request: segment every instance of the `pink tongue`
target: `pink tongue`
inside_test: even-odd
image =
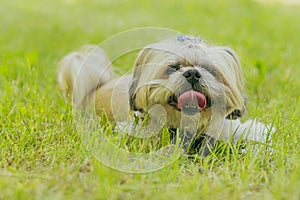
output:
[[[206,97],[201,93],[197,91],[193,90],[188,90],[190,91],[185,92],[179,96],[178,101],[178,108],[182,109],[183,108],[187,108],[196,107],[200,110],[204,109],[206,106]]]

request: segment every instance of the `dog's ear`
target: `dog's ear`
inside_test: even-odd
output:
[[[240,63],[238,55],[235,53],[235,51],[228,47],[222,47],[224,51],[230,55],[234,60],[237,65],[240,66]]]
[[[139,110],[142,108],[137,108],[136,103],[136,93],[140,80],[141,73],[145,63],[147,63],[150,58],[149,59],[150,49],[148,48],[144,48],[139,54],[136,60],[134,67],[133,75],[132,80],[129,86],[129,99],[130,109],[133,110]]]
[[[129,100],[130,108],[131,110],[135,110],[135,111],[137,110],[135,101],[136,97],[136,90],[138,85],[139,79],[138,77],[134,75],[131,82],[129,88]],[[134,74],[138,73],[136,72],[135,71],[137,71],[138,70],[134,68]]]
[[[239,58],[237,55],[231,48],[227,47],[222,47],[222,48],[226,53],[231,58],[235,65],[236,79],[237,77],[236,83],[237,81],[237,88],[240,94],[239,96],[238,94],[240,100],[239,107],[238,109],[235,109],[225,118],[230,119],[236,119],[241,117],[245,114],[247,105],[247,98],[243,91],[243,87],[244,83],[243,82],[242,69]]]

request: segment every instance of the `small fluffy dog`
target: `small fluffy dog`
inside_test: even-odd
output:
[[[95,110],[100,116],[102,112],[117,122],[125,121],[128,114],[140,118],[147,116],[151,111],[157,116],[163,115],[163,126],[168,127],[174,140],[174,134],[178,133],[184,144],[183,147],[185,151],[190,143],[196,149],[203,141],[203,135],[211,143],[216,140],[226,140],[231,137],[235,140],[239,138],[265,142],[272,131],[265,125],[254,120],[242,123],[237,119],[243,116],[246,109],[246,99],[243,89],[243,77],[239,58],[233,50],[227,47],[208,45],[199,39],[188,35],[181,35],[175,38],[168,39],[145,47],[139,54],[136,60],[133,73],[119,78],[112,79],[112,67],[103,50],[95,46],[84,46],[80,51],[71,53],[64,57],[60,63],[60,68],[58,78],[59,83],[65,98],[71,97],[74,109],[84,111],[90,111]]]

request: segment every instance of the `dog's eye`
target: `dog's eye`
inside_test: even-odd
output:
[[[217,73],[215,69],[211,67],[203,66],[203,68],[207,70],[212,76],[216,77],[217,75]]]
[[[181,66],[179,65],[172,65],[168,67],[172,69],[176,71],[177,71],[181,69]]]
[[[168,68],[167,73],[170,74],[171,74],[181,69],[181,66],[179,65],[170,65]]]
[[[212,76],[216,77],[217,76],[217,72],[213,69],[209,68],[211,69],[207,69],[207,70]]]

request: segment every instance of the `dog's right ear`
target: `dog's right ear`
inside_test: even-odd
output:
[[[139,54],[136,60],[134,67],[133,75],[132,80],[129,87],[129,97],[130,109],[133,110],[137,111],[143,109],[141,108],[137,108],[136,103],[136,93],[140,82],[141,72],[143,70],[144,66],[149,60],[150,59],[149,55],[151,50],[149,49],[151,48],[144,48]]]
[[[130,109],[135,111],[139,109],[136,108],[135,98],[136,100],[136,91],[139,80],[138,77],[137,77],[134,75],[130,84],[129,89],[129,101]],[[136,71],[135,69],[134,71]],[[135,75],[135,72],[134,73]]]

